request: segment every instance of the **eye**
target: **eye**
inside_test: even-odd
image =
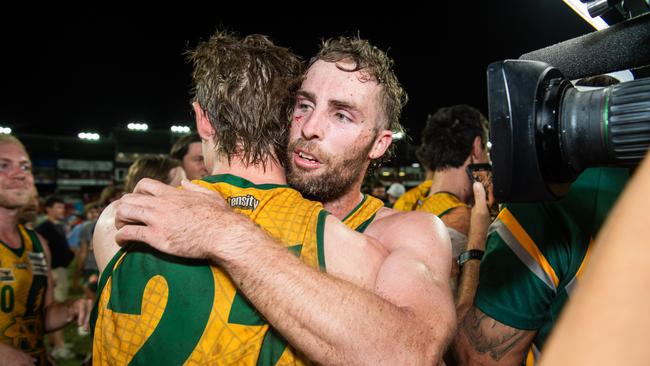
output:
[[[31,172],[32,170],[32,168],[30,164],[23,164],[20,166],[21,170]]]
[[[300,112],[304,113],[308,112],[311,108],[311,105],[307,104],[309,103],[298,102],[297,105],[297,110],[301,111]]]
[[[348,115],[346,113],[340,112],[336,112],[335,114],[335,118],[341,122],[345,122],[347,123],[352,122],[352,118]]]
[[[5,162],[0,162],[0,171],[3,171],[8,169],[9,168],[9,164]]]

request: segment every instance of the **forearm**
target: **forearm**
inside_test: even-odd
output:
[[[72,309],[70,301],[67,301],[63,303],[54,302],[47,306],[45,310],[45,332],[52,332],[60,329],[64,327],[70,323],[74,318],[74,313]]]
[[[462,266],[461,271],[457,294],[456,304],[457,316],[459,324],[460,324],[470,308],[472,308],[479,281],[480,260],[469,260]],[[486,235],[483,230],[479,230],[479,232],[470,232],[466,250],[485,250]]]
[[[272,325],[295,346],[309,358],[319,363],[336,364],[414,364],[432,363],[425,358],[431,353],[427,348],[432,342],[432,330],[417,322],[413,314],[407,309],[398,307],[370,292],[344,281],[319,272],[307,266],[293,255],[275,243],[272,238],[264,234],[254,238],[247,238],[255,245],[248,248],[241,246],[238,252],[222,264],[240,289]]]
[[[478,285],[479,277],[480,261],[476,260],[470,260],[464,264],[462,268],[458,287],[456,303],[456,308],[458,321],[461,322],[473,304]]]

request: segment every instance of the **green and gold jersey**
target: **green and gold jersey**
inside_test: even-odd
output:
[[[143,244],[133,244],[118,253],[105,269],[100,279],[96,319],[94,323],[93,360],[96,365],[298,365],[309,363],[275,331],[238,290],[226,272],[204,261],[185,259],[162,254]],[[267,184],[257,185],[236,176],[225,174],[205,178],[194,182],[220,193],[234,210],[249,217],[310,266],[324,270],[323,236],[326,213],[321,204],[304,199],[298,192],[284,185]]]
[[[43,341],[44,331],[44,306],[47,283],[48,265],[42,246],[35,232],[18,225],[17,227],[22,241],[21,245],[18,249],[11,248],[5,243],[0,241],[0,342],[6,344],[30,354],[39,360],[40,365],[45,365],[45,350]]]
[[[369,195],[364,195],[362,201],[341,221],[347,226],[358,232],[363,233],[371,222],[373,221],[377,213],[385,204],[379,199]]]
[[[486,249],[480,268],[480,280],[475,299],[475,306],[490,317],[506,325],[519,329],[536,331],[536,337],[524,362],[527,366],[534,364],[565,304],[580,279],[589,258],[590,244],[627,181],[628,173],[625,169],[601,168],[585,170],[573,184],[567,196],[556,202],[506,204],[490,228]]]
[[[411,189],[406,192],[397,200],[393,206],[393,210],[406,211],[414,211],[422,202],[429,192],[432,185],[432,180],[428,180],[415,187]]]
[[[417,205],[415,211],[429,212],[439,217],[443,216],[455,208],[462,206],[468,206],[461,201],[453,194],[446,192],[438,192],[422,199]]]

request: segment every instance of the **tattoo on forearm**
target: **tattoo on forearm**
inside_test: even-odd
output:
[[[526,336],[526,332],[521,330],[504,325],[489,317],[476,308],[472,307],[463,321],[462,327],[474,349],[480,353],[489,353],[490,357],[495,361],[500,359],[507,353],[522,339]]]

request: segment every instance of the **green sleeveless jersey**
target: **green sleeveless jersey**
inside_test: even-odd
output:
[[[231,365],[301,365],[309,362],[290,346],[266,321],[237,289],[227,273],[205,261],[184,259],[162,254],[143,244],[133,244],[119,252],[103,272],[98,296],[97,315],[94,327],[93,360],[96,365]],[[257,185],[233,175],[217,175],[194,182],[220,193],[233,209],[249,217],[307,264],[324,270],[323,232],[326,214],[321,204],[304,199],[298,192],[286,186],[271,184]]]

